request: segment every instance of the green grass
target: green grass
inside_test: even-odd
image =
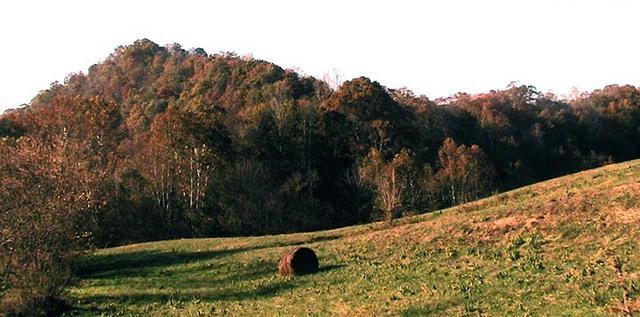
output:
[[[87,258],[78,285],[68,291],[72,304],[78,309],[68,314],[83,316],[208,316],[212,315],[267,316],[610,316],[632,314],[640,308],[640,256],[638,250],[640,227],[640,161],[632,161],[571,175],[526,187],[458,207],[398,220],[392,229],[380,223],[309,233],[257,237],[174,240],[139,244],[100,250]],[[298,245],[308,245],[318,252],[320,273],[287,279],[277,275],[277,263],[283,250]]]

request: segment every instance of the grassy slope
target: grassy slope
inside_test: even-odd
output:
[[[392,229],[378,223],[319,232],[244,238],[193,239],[147,243],[100,250],[88,260],[89,266],[78,286],[70,290],[70,296],[79,308],[73,315],[209,316],[216,315],[302,316],[307,315],[358,316],[401,315],[572,316],[598,316],[617,315],[640,308],[640,256],[637,243],[640,232],[640,161],[632,161],[576,174],[518,189],[469,204],[437,212],[399,220]],[[322,270],[317,274],[293,278],[278,277],[276,267],[280,254],[290,246],[306,244],[318,251]]]

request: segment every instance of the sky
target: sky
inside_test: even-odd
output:
[[[390,88],[404,87],[433,99],[461,92],[477,93],[503,88],[513,81],[534,86],[543,91],[552,91],[561,96],[573,89],[592,90],[611,84],[640,85],[640,18],[640,0],[528,0],[352,1],[342,0],[304,1],[199,1],[191,0],[171,1],[121,0],[99,1],[0,1],[0,111],[27,103],[41,90],[48,88],[51,82],[63,80],[70,72],[86,72],[90,66],[103,60],[118,46],[130,44],[137,39],[147,38],[161,45],[180,43],[184,49],[200,47],[210,53],[230,51],[268,61],[320,78],[334,68],[343,80],[365,75]]]

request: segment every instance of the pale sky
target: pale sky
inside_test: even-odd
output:
[[[405,87],[434,99],[461,91],[474,93],[503,88],[512,81],[533,85],[544,91],[551,90],[562,96],[573,87],[588,91],[609,84],[640,84],[640,1],[624,0],[536,0],[346,1],[144,1],[49,1],[17,0],[0,2],[0,111],[26,103],[53,81],[63,81],[68,73],[82,71],[105,58],[119,45],[131,44],[136,39],[147,38],[161,45],[177,42],[185,48],[202,47],[208,52],[232,51],[242,55],[250,53],[256,58],[267,60],[286,68],[300,69],[304,74],[320,77],[334,67],[346,80],[363,74],[391,88]]]

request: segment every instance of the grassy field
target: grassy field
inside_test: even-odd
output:
[[[640,257],[638,244],[640,233],[640,161],[632,161],[571,175],[526,187],[461,206],[418,216],[400,219],[393,228],[377,223],[320,232],[241,238],[190,239],[139,244],[100,250],[86,260],[87,265],[77,286],[71,289],[69,296],[76,309],[70,316],[206,316],[215,315],[262,316],[526,316],[605,316],[634,315],[640,308]],[[316,250],[320,260],[320,273],[287,279],[277,275],[277,263],[283,250],[298,245],[307,245]]]

